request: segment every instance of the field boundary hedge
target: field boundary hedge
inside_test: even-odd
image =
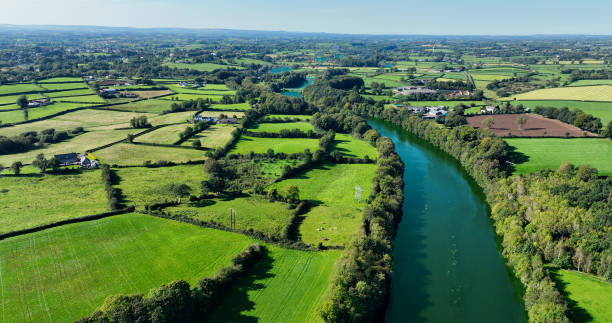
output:
[[[133,212],[135,207],[131,206],[120,210],[117,210],[80,217],[69,219],[59,221],[35,227],[26,229],[8,232],[9,233],[0,234],[0,241],[8,238],[22,235],[41,231],[52,228],[75,223],[86,222],[100,219],[108,217],[132,212]]]

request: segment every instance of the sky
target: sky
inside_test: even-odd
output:
[[[380,0],[376,1],[352,0],[185,0],[3,0],[0,12],[0,24],[39,25],[84,25],[130,27],[165,27],[210,28],[363,34],[480,35],[584,34],[612,35],[612,0],[515,0],[511,1],[489,0]]]

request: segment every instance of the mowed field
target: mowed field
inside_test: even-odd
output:
[[[181,124],[165,126],[135,138],[135,142],[153,143],[160,144],[167,144],[171,145],[180,140],[179,134],[183,132],[190,125],[186,123],[185,124]]]
[[[101,305],[106,297],[116,294],[146,293],[150,289],[174,280],[183,279],[193,284],[203,277],[212,276],[220,268],[228,265],[231,258],[254,241],[246,237],[217,230],[206,229],[140,214],[125,214],[94,221],[68,225],[0,241],[0,274],[2,287],[0,317],[5,322],[63,322],[74,321],[92,312]]]
[[[365,202],[371,191],[371,185],[376,166],[372,164],[325,164],[270,186],[266,190],[275,188],[280,191],[293,184],[299,187],[301,199],[311,200],[319,204],[308,212],[300,228],[300,233],[303,241],[310,244],[317,244],[321,242],[326,245],[341,245],[347,242],[361,224],[362,210],[365,206]],[[362,199],[359,203],[355,198],[355,188],[358,184],[362,190]]]
[[[110,147],[94,152],[93,155],[100,159],[103,163],[122,165],[142,165],[146,161],[156,162],[162,160],[180,163],[181,162],[205,160],[204,151],[186,148],[162,147],[139,144],[120,143]]]
[[[191,146],[194,141],[199,140],[203,148],[204,147],[213,149],[224,145],[231,140],[232,136],[231,135],[232,131],[236,128],[234,125],[230,125],[216,124],[196,134],[192,137],[183,143],[182,146]]]
[[[107,199],[100,171],[87,171],[80,174],[58,175],[27,174],[19,176],[0,176],[0,200],[0,233],[5,233],[30,228],[71,218],[100,213],[108,211]]]
[[[599,169],[599,175],[612,175],[612,140],[601,138],[576,138],[572,139],[554,138],[505,138],[506,142],[511,146],[517,149],[515,151],[521,153],[528,157],[528,161],[515,165],[515,172],[523,174],[530,172],[535,172],[541,169],[556,169],[560,166],[562,162],[569,162],[576,165],[588,164]]]
[[[504,100],[516,99],[517,100],[567,100],[590,101],[601,101],[608,102],[612,101],[612,85],[597,85],[593,86],[578,86],[572,87],[552,88],[540,89],[524,93],[514,95],[509,98],[505,98]]]
[[[612,284],[601,280],[591,275],[577,272],[558,269],[554,269],[552,272],[557,285],[562,292],[569,300],[571,304],[570,307],[572,319],[576,322],[608,322],[612,321]]]
[[[276,152],[293,153],[299,153],[304,152],[305,149],[309,149],[313,153],[318,147],[318,139],[290,138],[260,138],[245,136],[241,136],[234,148],[230,150],[229,154],[236,153],[247,154],[251,151],[258,153],[265,153],[268,149],[272,149]]]
[[[350,135],[338,133],[335,134],[335,138],[334,142],[332,146],[332,150],[337,150],[345,156],[350,157],[357,157],[362,158],[366,156],[373,160],[377,158],[377,152],[375,148],[368,143],[362,140],[355,138]]]
[[[585,131],[576,127],[557,120],[545,118],[541,116],[533,114],[498,114],[496,115],[481,115],[468,117],[467,121],[470,126],[478,128],[487,128],[483,123],[485,119],[492,118],[494,122],[490,129],[497,136],[503,137],[508,136],[533,136],[544,137],[548,136],[553,137],[565,137],[568,132],[570,137],[585,137]],[[516,122],[520,115],[528,118],[521,130]],[[587,136],[596,136],[596,134],[587,132]]]
[[[289,123],[261,123],[256,125],[249,130],[256,132],[272,132],[277,133],[284,129],[289,130],[297,129],[301,130],[305,132],[309,130],[314,131],[314,127],[310,123],[304,122],[291,122]]]

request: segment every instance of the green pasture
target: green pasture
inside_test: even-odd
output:
[[[99,220],[67,225],[0,241],[0,274],[2,281],[0,316],[6,322],[62,322],[73,321],[90,314],[103,303],[106,297],[116,294],[147,293],[149,289],[177,280],[182,279],[194,285],[200,278],[213,276],[219,268],[230,265],[230,259],[251,244],[253,240],[243,236],[138,214],[124,214]]]
[[[314,131],[314,127],[310,123],[304,122],[291,122],[289,123],[261,123],[256,125],[249,130],[256,132],[272,132],[277,133],[284,129],[289,130],[297,129],[301,130],[305,132],[309,130]]]
[[[70,83],[81,82],[82,84],[83,80],[81,78],[77,77],[53,77],[55,78],[50,78],[37,81],[37,83]]]
[[[570,83],[568,86],[582,86],[601,85],[612,85],[612,79],[604,79],[600,80],[581,80]]]
[[[502,100],[510,100],[514,99],[519,100],[568,100],[591,101],[597,101],[612,102],[612,85],[594,85],[592,86],[579,86],[555,88],[540,89],[524,93],[514,95]]]
[[[578,272],[559,269],[552,269],[552,275],[557,285],[560,290],[568,300],[570,311],[570,315],[574,322],[608,322],[612,321],[612,284],[592,275]]]
[[[49,83],[41,84],[40,86],[50,91],[61,90],[67,90],[82,89],[87,88],[87,85],[83,82],[77,82],[75,83]]]
[[[186,112],[181,112],[169,113],[148,118],[148,121],[154,126],[161,125],[178,123],[182,123],[187,121],[192,118],[195,113],[194,111],[184,111]]]
[[[267,190],[275,188],[281,190],[290,185],[297,185],[300,191],[300,198],[313,201],[317,206],[313,208],[305,215],[305,219],[300,227],[300,232],[302,240],[307,243],[314,244],[321,242],[326,245],[340,245],[348,242],[361,223],[362,211],[365,206],[365,201],[370,194],[376,166],[372,164],[333,164],[327,163],[269,186]],[[362,190],[362,199],[359,203],[355,197],[355,189],[358,184]]]
[[[249,196],[230,199],[216,199],[185,203],[178,206],[164,209],[174,215],[181,215],[206,221],[212,221],[230,228],[230,208],[234,209],[236,213],[236,228],[243,230],[254,230],[263,232],[268,235],[280,238],[287,225],[294,211],[289,209],[287,204],[279,202],[270,202],[266,199],[256,196]]]
[[[274,114],[268,114],[270,115],[266,115],[266,117],[273,118],[280,118],[285,119],[283,118],[298,119],[306,121],[312,119],[312,115],[292,115]]]
[[[515,165],[515,173],[524,174],[530,172],[536,172],[542,169],[558,169],[562,162],[568,162],[577,166],[585,164],[598,168],[600,175],[612,175],[612,140],[601,138],[575,138],[571,139],[557,138],[505,138],[504,140],[518,152],[528,157],[528,161]]]
[[[0,96],[0,105],[8,104],[12,104],[14,106],[11,108],[20,108],[16,105],[17,99],[22,95],[9,95],[7,96]],[[28,100],[40,99],[45,97],[41,94],[28,94],[26,96]],[[4,107],[0,107],[1,110]]]
[[[235,153],[246,154],[252,151],[256,153],[266,153],[268,149],[272,149],[276,152],[293,153],[302,153],[306,148],[313,152],[318,149],[318,139],[292,138],[262,138],[245,136],[241,136],[234,148],[230,150],[229,154]]]
[[[159,99],[164,100],[170,100],[185,101],[201,99],[209,99],[215,102],[219,102],[222,98],[222,95],[209,95],[204,93],[200,94],[186,93],[180,93],[178,94],[169,96],[165,96]]]
[[[345,156],[352,157],[357,157],[362,158],[367,155],[372,160],[376,159],[378,155],[376,149],[368,143],[362,140],[355,138],[350,135],[339,133],[337,133],[331,150],[337,150]]]
[[[91,95],[86,95],[72,96],[66,97],[56,98],[53,100],[60,102],[81,102],[86,103],[101,104],[106,102],[104,99],[97,95],[93,94]]]
[[[45,91],[42,88],[35,84],[27,83],[22,83],[24,84],[19,84],[1,85],[0,88],[0,95],[6,95],[23,93],[32,92],[41,92]]]
[[[186,184],[192,188],[191,195],[199,195],[201,191],[201,182],[207,178],[202,165],[181,165],[178,166],[154,168],[140,167],[118,168],[116,173],[120,179],[120,183],[117,187],[122,191],[126,205],[135,205],[138,209],[143,209],[145,204],[163,203],[163,202],[176,200],[169,190],[170,184]]]
[[[53,175],[32,173],[18,176],[12,175],[0,175],[0,197],[2,201],[0,208],[0,234],[34,227],[66,219],[105,212],[109,210],[100,171],[87,171],[68,175]]]
[[[203,148],[204,147],[213,149],[216,148],[221,147],[231,140],[231,135],[232,131],[237,127],[233,125],[216,124],[196,134],[181,145],[186,146],[192,146],[193,141],[199,140]]]
[[[188,126],[194,126],[189,124],[185,123],[184,124],[180,124],[165,126],[135,138],[135,142],[153,143],[160,144],[166,144],[171,145],[180,140],[179,134],[183,132]]]
[[[250,109],[251,107],[250,103],[246,102],[247,103],[227,104],[215,104],[210,106],[209,109],[216,110],[240,110],[245,111]]]
[[[87,89],[82,89],[70,90],[54,92],[49,92],[45,93],[45,95],[51,98],[61,98],[74,96],[89,95],[95,95],[94,91],[90,89],[86,88]]]
[[[59,113],[64,111],[73,109],[77,108],[86,107],[92,105],[88,103],[69,103],[62,102],[58,103],[55,103],[45,106],[40,107],[28,108],[28,120],[33,120],[38,119]],[[25,121],[24,112],[21,110],[16,110],[14,111],[8,111],[0,112],[0,120],[3,123],[16,123]]]
[[[110,107],[115,110],[120,110],[134,112],[143,112],[160,114],[164,111],[168,111],[171,110],[171,104],[175,103],[167,100],[153,99],[148,99],[150,100],[145,100],[118,105]]]
[[[128,165],[142,165],[147,161],[155,162],[161,160],[170,161],[179,163],[183,162],[201,160],[205,160],[204,151],[186,148],[162,147],[139,144],[120,143],[96,152],[92,154],[107,164]]]

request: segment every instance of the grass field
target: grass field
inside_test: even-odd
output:
[[[0,233],[4,233],[33,227],[66,219],[109,211],[106,195],[102,181],[100,171],[89,171],[81,174],[67,175],[47,175],[31,174],[20,176],[1,176],[0,181],[0,190],[7,189],[6,193],[0,193],[1,202],[0,209]]]
[[[179,134],[185,130],[190,124],[185,123],[185,124],[170,125],[155,130],[138,137],[133,141],[138,142],[150,143],[165,144],[173,144],[179,140],[180,138]]]
[[[92,95],[88,95],[70,96],[66,97],[56,98],[53,100],[60,102],[75,102],[94,103],[99,104],[107,102],[102,98],[97,95],[93,94]]]
[[[340,151],[344,155],[350,157],[357,157],[362,158],[367,155],[371,159],[373,160],[377,158],[377,152],[375,148],[368,143],[362,140],[357,139],[349,135],[345,134],[337,133],[335,136],[335,140],[333,144],[333,149]]]
[[[186,112],[181,112],[169,113],[149,118],[148,120],[153,126],[160,125],[178,123],[186,122],[188,120],[192,118],[195,113],[194,111],[184,111]]]
[[[599,80],[579,80],[571,83],[567,86],[582,86],[601,85],[612,85],[612,79],[603,79]]]
[[[172,214],[179,214],[207,221],[213,221],[229,227],[229,209],[232,208],[236,211],[236,228],[244,230],[252,229],[257,231],[261,231],[272,236],[280,237],[288,223],[289,218],[292,216],[292,210],[289,210],[287,204],[279,202],[272,203],[265,199],[257,196],[250,196],[231,199],[222,199],[206,200],[185,204],[175,207],[165,209]]]
[[[322,242],[326,245],[340,245],[346,243],[361,224],[362,212],[365,202],[371,191],[373,177],[375,173],[375,164],[326,164],[272,185],[267,189],[276,188],[280,190],[290,185],[299,186],[301,199],[312,200],[321,204],[313,208],[306,216],[300,228],[300,233],[303,241],[312,244]],[[355,185],[362,187],[362,201],[360,204],[355,198]]]
[[[167,100],[153,99],[139,101],[135,102],[112,106],[112,109],[119,110],[134,112],[140,112],[155,113],[159,114],[166,110],[170,110],[173,103],[175,103]]]
[[[311,252],[271,248],[270,254],[271,260],[258,263],[253,272],[240,280],[232,286],[223,300],[212,314],[209,321],[214,322],[306,322],[310,323],[323,321],[318,315],[317,309],[328,286],[332,275],[334,264],[340,253],[339,251]]]
[[[195,64],[185,63],[167,63],[163,65],[170,67],[168,68],[189,69],[196,70],[202,72],[210,72],[219,69],[224,69],[233,68],[242,69],[242,67],[236,66],[223,65],[211,63],[199,63]]]
[[[27,152],[0,156],[0,164],[9,165],[16,161],[21,161],[24,163],[30,163],[35,158],[37,154],[42,153],[48,158],[49,158],[56,154],[71,153],[71,152],[82,153],[88,150],[126,138],[128,134],[132,134],[141,131],[141,129],[115,130],[103,130],[87,132],[77,136],[69,140],[55,144],[51,144],[44,148],[32,150]]]
[[[305,120],[310,120],[312,119],[312,115],[292,115],[274,114],[268,114],[270,115],[266,115],[266,117],[273,118],[287,118]]]
[[[185,101],[201,99],[209,99],[213,101],[214,102],[218,102],[222,99],[222,95],[209,95],[204,93],[200,94],[188,93],[180,93],[175,95],[167,96],[160,98],[162,100],[172,100]]]
[[[51,98],[60,98],[72,96],[89,95],[95,95],[94,91],[92,90],[87,88],[85,89],[69,90],[65,91],[53,92],[45,93],[45,95]]]
[[[50,78],[37,81],[37,83],[49,83],[68,82],[82,82],[82,79],[77,77],[56,77],[54,78]]]
[[[14,109],[19,107],[16,104],[17,99],[22,95],[10,95],[8,96],[0,96],[0,104],[4,105],[5,104],[12,104]],[[25,96],[30,100],[44,98],[44,96],[40,94],[29,94]],[[0,107],[1,110],[4,107]]]
[[[75,83],[49,83],[41,84],[42,87],[50,91],[59,90],[65,90],[82,89],[87,88],[87,85],[83,82],[77,82]]]
[[[293,122],[289,123],[261,123],[256,125],[249,130],[256,132],[272,132],[277,133],[284,129],[292,130],[295,129],[299,129],[305,132],[309,130],[313,130],[314,132],[314,127],[310,123],[304,122]]]
[[[86,107],[92,105],[87,103],[54,103],[49,105],[41,107],[33,108],[28,108],[28,120],[33,120],[38,119],[59,113],[64,111],[82,107]],[[4,123],[15,123],[24,121],[24,113],[20,110],[12,111],[0,112],[0,120]]]
[[[200,140],[202,147],[211,148],[213,149],[225,145],[231,138],[231,133],[236,127],[232,125],[226,125],[219,124],[211,126],[205,130],[198,133],[186,141],[181,145],[186,146],[191,146],[193,141]]]
[[[214,275],[219,268],[229,265],[230,259],[254,241],[246,237],[221,231],[201,228],[185,224],[138,214],[125,214],[94,221],[69,225],[8,239],[0,242],[0,273],[2,281],[0,316],[4,322],[60,322],[74,321],[92,312],[101,305],[106,297],[115,294],[147,293],[149,289],[181,278],[194,285],[200,278]]]
[[[238,110],[245,111],[250,109],[251,107],[250,103],[246,102],[245,103],[231,104],[216,104],[209,107],[209,109],[218,110]]]
[[[182,165],[180,166],[153,168],[140,167],[124,168],[120,168],[115,171],[120,179],[120,184],[116,187],[120,188],[125,198],[125,205],[135,205],[138,209],[143,209],[145,204],[161,203],[175,200],[175,198],[168,190],[169,184],[186,184],[192,188],[192,195],[200,195],[201,182],[207,178],[206,172],[204,173],[202,165]]]
[[[553,88],[541,89],[519,94],[514,95],[511,97],[503,99],[505,100],[515,99],[518,100],[567,100],[590,101],[600,101],[607,102],[612,101],[612,85],[596,85],[592,86],[579,86],[559,88]]]
[[[537,106],[554,107],[558,108],[567,107],[571,110],[576,108],[601,119],[604,126],[610,121],[612,120],[612,102],[595,102],[575,101],[553,100],[542,100],[538,101],[514,101],[511,103],[515,105],[522,104],[531,108],[535,108]]]
[[[612,284],[608,282],[603,281],[588,274],[581,273],[559,269],[552,269],[553,276],[559,288],[569,301],[571,314],[572,318],[574,322],[608,322],[612,321]]]
[[[569,162],[576,165],[588,164],[599,169],[599,175],[612,175],[612,141],[608,139],[598,138],[578,138],[572,139],[550,138],[509,138],[504,139],[519,152],[527,156],[529,159],[526,163],[517,164],[515,172],[523,174],[529,172],[534,172],[546,168],[555,170],[560,166],[562,162]]]
[[[185,162],[205,159],[204,152],[200,150],[182,148],[164,147],[160,147],[145,145],[137,145],[125,143],[121,143],[93,153],[96,157],[109,164],[128,165],[141,165],[146,161],[155,162],[161,160],[177,162]]]
[[[299,153],[304,152],[305,149],[309,149],[313,153],[318,147],[318,139],[290,138],[261,138],[242,136],[241,137],[234,148],[230,150],[229,154],[236,153],[247,154],[251,151],[258,153],[265,153],[268,149],[272,149],[276,152],[293,153]]]
[[[137,116],[151,116],[150,114],[134,113],[92,109],[84,109],[55,117],[51,119],[43,120],[30,123],[22,124],[11,127],[6,127],[0,128],[0,136],[14,136],[29,131],[40,131],[46,129],[53,128],[57,131],[70,130],[80,126],[88,130],[98,130],[96,128],[110,129],[116,127],[129,127],[129,120]]]
[[[242,118],[244,117],[244,112],[232,111],[204,111],[198,114],[198,115],[202,116],[215,117],[219,118],[222,114],[223,115],[231,117]]]
[[[4,85],[0,86],[0,95],[16,94],[30,92],[43,92],[44,90],[38,86],[34,84],[27,84],[23,83],[25,84],[20,84]]]

